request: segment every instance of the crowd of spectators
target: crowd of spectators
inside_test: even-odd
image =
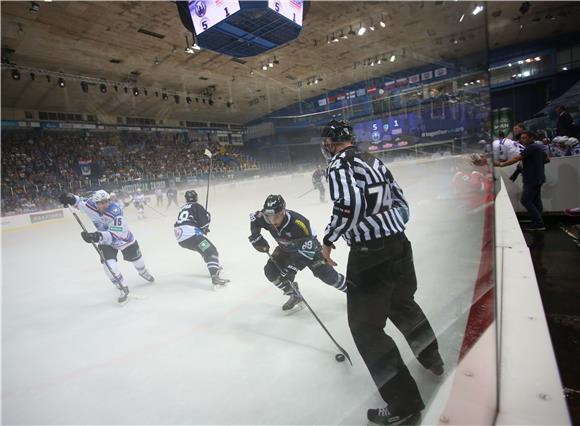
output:
[[[185,133],[142,133],[55,131],[7,130],[2,132],[1,155],[2,188],[1,207],[2,215],[47,209],[57,207],[55,199],[61,191],[85,191],[109,184],[119,185],[132,181],[148,181],[206,174],[211,163],[204,153],[207,148],[212,152],[213,173],[232,173],[236,171],[257,168],[257,162],[238,148],[209,142],[205,143],[188,139]]]

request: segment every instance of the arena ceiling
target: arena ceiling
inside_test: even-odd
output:
[[[101,79],[120,81],[137,80],[136,86],[148,89],[148,96],[127,94],[123,90],[100,93],[98,86],[89,85],[87,93],[81,90],[80,81],[70,80],[63,89],[39,75],[33,80],[25,73],[19,81],[12,80],[10,71],[2,70],[2,107],[28,110],[96,113],[118,116],[169,118],[182,120],[245,123],[302,99],[321,94],[328,90],[376,76],[429,63],[444,63],[448,60],[486,51],[485,12],[473,17],[474,2],[441,1],[431,2],[332,2],[312,1],[301,35],[296,41],[260,56],[234,61],[229,57],[204,50],[191,54],[185,52],[187,32],[180,22],[175,5],[171,2],[122,2],[80,1],[38,2],[38,11],[31,11],[32,2],[3,2],[1,6],[1,31],[3,52],[9,52],[9,61],[17,65]],[[531,2],[528,12],[521,14],[521,2],[486,2],[490,47],[494,48],[577,30],[580,19],[580,4],[573,2]],[[372,23],[377,29],[327,45],[327,37],[358,29],[362,21],[367,28]],[[162,89],[191,94],[192,104],[188,105],[183,98],[177,105],[171,97],[164,102],[161,97]],[[390,53],[396,53],[397,61],[373,67],[362,65],[367,59]],[[214,105],[202,104],[200,94],[215,88]],[[275,56],[279,64],[265,71],[260,67]],[[318,85],[306,85],[315,78],[323,79]],[[383,30],[378,24],[382,17],[387,25]]]

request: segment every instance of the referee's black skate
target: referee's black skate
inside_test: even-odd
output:
[[[421,411],[404,415],[397,415],[390,412],[388,406],[384,408],[374,409],[369,409],[367,412],[368,425],[371,426],[377,425],[382,426],[409,425],[418,425],[421,419]]]
[[[128,301],[129,291],[128,287],[126,286],[120,286],[119,290],[121,291],[121,295],[119,296],[118,301],[119,304],[123,304],[127,302]]]

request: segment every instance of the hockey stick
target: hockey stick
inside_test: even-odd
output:
[[[146,206],[148,207],[159,215],[163,217],[166,217],[166,215],[160,212],[156,209],[151,206],[149,206],[146,202],[145,205]]]
[[[208,177],[207,187],[206,194],[205,210],[207,211],[208,204],[209,190],[211,177],[212,171],[212,163],[213,165],[212,153],[207,148],[204,153],[210,160],[210,167]]]
[[[292,281],[288,280],[288,281],[294,292],[298,297],[300,297],[311,313],[342,354],[347,358],[352,367],[352,362],[350,356],[344,348],[340,346],[326,327],[319,318],[299,291]],[[268,250],[266,253],[272,262],[280,272],[282,274],[284,274],[283,270],[272,256]]]
[[[112,277],[114,277],[115,281],[114,285],[116,286],[118,290],[122,291],[121,285],[118,281],[118,277],[114,273],[104,257],[101,251],[93,241],[91,241],[91,245],[92,245],[99,255],[101,262],[106,266],[110,273]],[[83,231],[88,233],[88,231],[78,216],[70,207],[68,204],[67,207],[83,230]]]
[[[316,190],[317,190],[317,188],[313,188],[311,189],[297,197],[299,199],[312,192]]]

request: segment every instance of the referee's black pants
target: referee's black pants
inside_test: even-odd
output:
[[[416,383],[402,359],[398,349],[392,338],[385,333],[386,322],[389,318],[405,337],[418,360],[426,368],[442,363],[436,338],[432,329],[420,306],[414,300],[414,294],[417,288],[411,245],[403,232],[384,239],[352,246],[348,259],[347,276],[348,287],[347,292],[348,319],[351,332],[358,349],[382,397],[393,414],[404,415],[422,410],[424,405]]]

